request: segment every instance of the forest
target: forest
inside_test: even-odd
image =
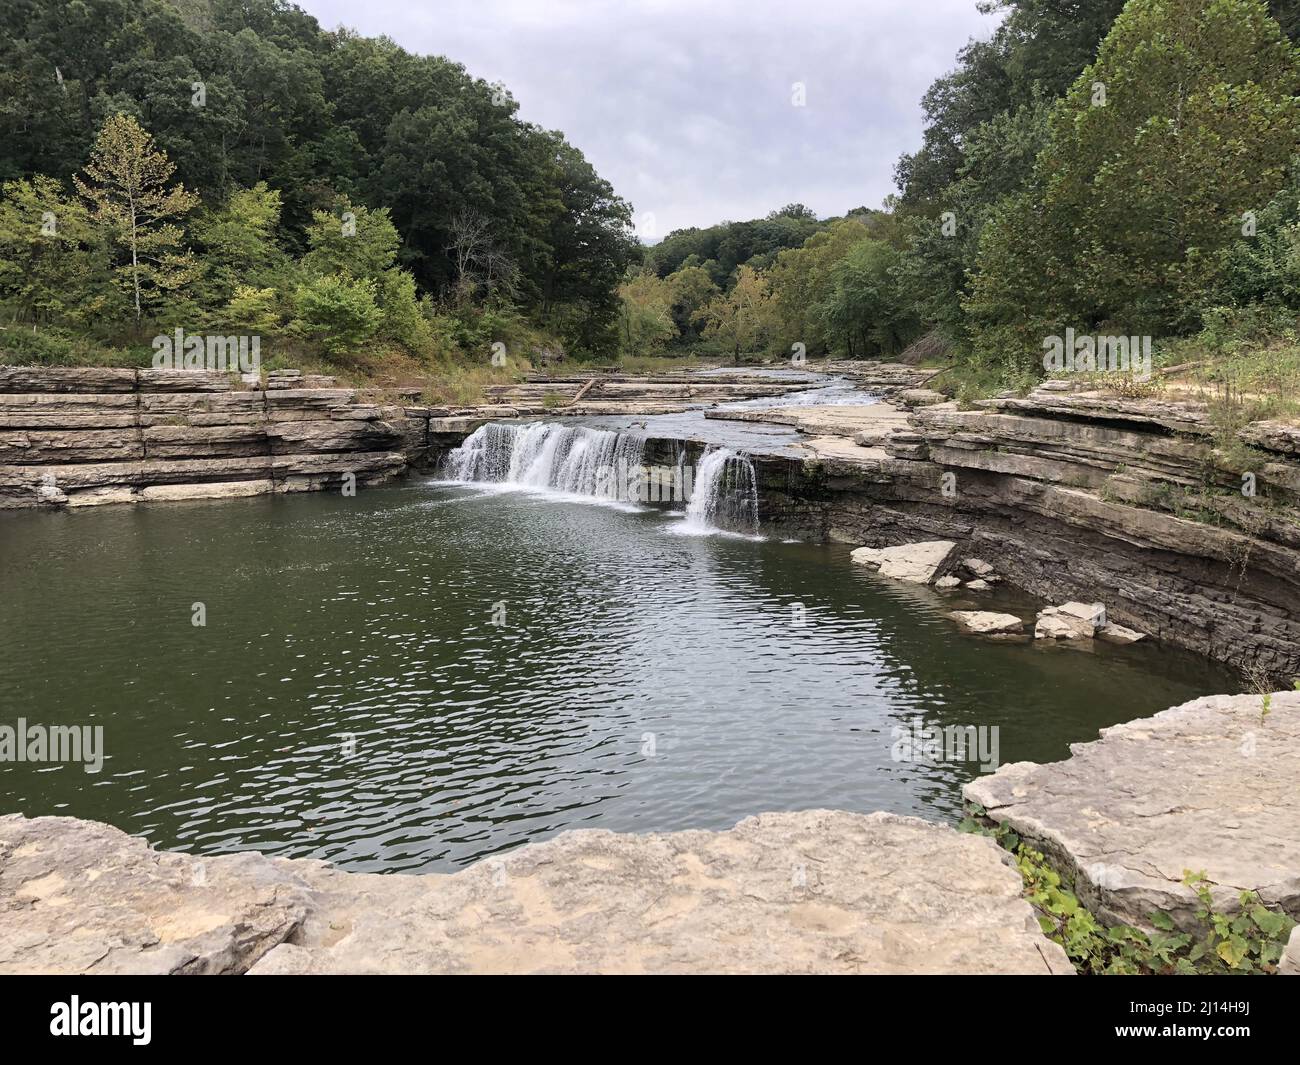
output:
[[[11,362],[146,362],[150,337],[174,330],[258,333],[269,365],[320,365],[373,378],[487,369],[495,342],[509,351],[508,373],[553,356],[608,362],[647,356],[903,358],[946,362],[963,389],[1025,384],[1042,375],[1043,339],[1069,330],[1153,337],[1159,358],[1268,351],[1269,372],[1295,365],[1300,288],[1300,0],[985,0],[1003,19],[989,40],[972,40],[924,96],[921,144],[895,164],[896,195],[825,218],[796,202],[757,219],[675,231],[651,247],[635,239],[629,205],[563,135],[522,121],[508,87],[474,78],[450,58],[413,55],[390,40],[328,29],[283,0],[7,0],[0,35],[0,355]]]
[[[670,233],[623,288],[622,342],[628,351],[702,344],[728,353],[821,354],[943,362],[958,391],[1027,385],[1043,375],[1044,341],[1069,331],[1152,338],[1163,361],[1229,355],[1239,386],[1266,388],[1300,381],[1296,326],[1300,303],[1300,52],[1300,2],[1273,0],[1004,0],[988,5],[1005,16],[990,41],[972,41],[924,96],[925,127],[921,145],[895,165],[898,192],[877,210],[858,208],[820,222],[796,204],[762,220]]]
[[[605,351],[616,342],[617,286],[639,254],[627,205],[562,135],[521,121],[507,88],[473,78],[448,58],[413,55],[389,40],[323,29],[300,8],[277,0],[74,0],[7,0],[0,28],[0,282],[8,357],[40,362],[141,360],[149,357],[148,338],[180,326],[192,332],[259,332],[270,365],[297,365],[317,359],[346,368],[414,372],[455,359],[485,361],[493,341],[517,351],[554,341],[578,359]]]

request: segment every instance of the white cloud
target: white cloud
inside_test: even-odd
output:
[[[893,190],[892,173],[897,156],[920,144],[920,97],[933,79],[952,67],[957,50],[972,36],[987,36],[997,19],[977,12],[974,0],[589,0],[443,0],[432,10],[404,0],[296,0],[328,29],[344,23],[367,35],[385,34],[410,51],[446,55],[480,78],[503,81],[521,105],[521,118],[563,131],[639,214],[652,211],[661,234],[678,227],[754,217],[797,199],[825,216],[862,204],[874,206]],[[791,107],[791,84],[798,81],[807,86],[807,107]]]

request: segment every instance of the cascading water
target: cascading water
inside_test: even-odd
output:
[[[480,427],[446,457],[445,471],[450,480],[468,483],[495,483],[535,489],[544,489],[597,499],[618,500],[622,486],[616,472],[642,465],[645,440],[633,434],[578,426],[567,427],[545,422],[521,425],[488,424]]]
[[[726,448],[711,448],[703,454],[697,465],[692,496],[687,506],[683,531],[701,533],[729,530],[752,535],[757,534],[759,524],[758,513],[757,478],[753,462],[749,457]]]
[[[469,484],[495,484],[612,502],[633,503],[647,499],[638,495],[634,482],[636,471],[644,470],[645,440],[637,435],[609,430],[541,422],[528,424],[485,424],[447,455],[442,472],[451,481]],[[681,486],[688,486],[684,519],[676,527],[677,531],[693,536],[728,531],[754,536],[758,529],[757,477],[751,458],[727,448],[706,449],[693,472],[686,468],[686,449],[679,450],[676,465],[665,479],[675,491],[649,495],[653,501],[681,502]]]

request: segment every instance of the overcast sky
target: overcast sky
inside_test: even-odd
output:
[[[680,227],[759,217],[789,202],[803,202],[822,216],[841,214],[858,205],[875,207],[893,190],[892,169],[897,157],[920,143],[920,98],[932,79],[952,68],[957,51],[971,36],[987,37],[998,19],[978,13],[975,0],[422,0],[296,0],[328,29],[345,24],[368,36],[385,34],[410,51],[446,55],[486,81],[502,81],[519,102],[523,119],[563,132],[633,206],[639,233],[650,240]],[[804,85],[805,106],[793,105],[796,82]]]

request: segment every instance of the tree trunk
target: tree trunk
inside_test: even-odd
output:
[[[139,274],[136,215],[133,201],[131,207],[131,242],[132,274],[134,294],[134,306],[138,325],[141,318],[141,306]]]

